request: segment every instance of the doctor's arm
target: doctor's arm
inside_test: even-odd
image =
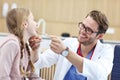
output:
[[[112,66],[113,49],[110,50],[110,47],[109,49],[103,50],[105,54],[106,55],[101,55],[101,58],[94,61],[93,60],[89,60],[80,56],[79,56],[75,53],[69,49],[68,54],[69,55],[65,57],[77,68],[78,72],[82,73],[83,74],[93,76],[91,75],[96,75],[97,78],[100,78],[98,77],[103,75],[102,74],[106,76],[110,73]],[[61,40],[55,37],[52,38],[51,46],[50,44],[51,48],[55,53],[60,54],[66,49],[66,47],[62,42]],[[96,71],[97,69],[97,73]],[[109,65],[111,66],[108,66]]]
[[[44,51],[45,52],[41,54],[41,52],[39,52],[40,43],[42,40],[40,37],[34,36],[29,39],[29,44],[32,49],[32,60],[34,63],[35,67],[40,69],[41,68],[45,67],[49,67],[57,62],[58,58],[59,55],[55,54],[52,50],[48,49]]]
[[[100,58],[95,60],[91,60],[84,58],[83,58],[74,53],[70,50],[69,51],[68,56],[66,57],[72,64],[76,66],[78,74],[79,73],[81,73],[85,75],[90,76],[92,77],[94,74],[95,79],[98,79],[109,75],[107,74],[111,74],[109,73],[111,72],[113,63],[112,64],[113,60],[113,51],[112,47],[108,47],[108,50],[106,47],[106,50],[103,50],[104,55],[100,55],[102,56],[97,58]]]
[[[41,38],[37,36],[33,36],[29,38],[29,44],[32,50],[31,53],[32,53],[31,56],[32,61],[34,64],[37,60],[38,62],[39,57],[38,53],[40,53],[38,51],[40,50],[38,50],[40,46]]]
[[[83,58],[80,56],[79,56],[75,53],[69,49],[68,52],[68,56],[66,58],[75,66],[76,66],[79,72],[82,72],[83,68]],[[52,41],[50,45],[51,49],[52,50],[56,53],[58,54],[62,54],[63,51],[66,50],[67,47],[63,44],[62,40],[61,40],[57,37],[53,37],[55,36],[51,37],[51,38]]]

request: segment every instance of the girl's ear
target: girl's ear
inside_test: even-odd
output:
[[[21,25],[22,25],[23,28],[27,28],[28,26],[28,25],[27,21],[23,21]]]

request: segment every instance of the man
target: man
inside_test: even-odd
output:
[[[42,54],[39,56],[39,59],[38,61],[36,57],[38,55],[34,55],[34,58],[36,58],[37,62],[36,61],[35,66],[38,68],[48,67],[54,64],[56,64],[56,69],[54,77],[54,80],[107,80],[108,75],[111,71],[112,70],[113,52],[113,47],[107,44],[102,44],[99,39],[101,39],[104,35],[108,28],[108,21],[105,15],[99,11],[95,10],[93,10],[87,15],[83,21],[78,23],[79,32],[78,39],[74,38],[68,38],[62,42],[59,38],[55,37],[56,36],[51,37],[51,40],[50,49],[47,50]],[[38,47],[38,43],[40,42],[40,39],[36,37],[32,37],[29,42],[31,47],[34,51],[37,51]]]

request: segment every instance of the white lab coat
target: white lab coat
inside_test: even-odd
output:
[[[78,73],[78,74],[82,74],[87,77],[87,80],[107,80],[107,77],[110,72],[111,72],[113,64],[112,62],[113,62],[114,53],[114,49],[111,45],[105,44],[103,44],[98,40],[97,44],[95,49],[91,60],[89,60],[85,58],[84,57],[83,69],[83,73],[79,73],[76,68],[76,70]],[[35,67],[40,69],[41,68],[45,67],[49,67],[54,64],[56,64],[56,69],[54,77],[54,80],[63,80],[66,74],[70,68],[72,64],[64,57],[61,55],[56,54],[51,50],[50,49],[46,50],[43,54],[40,54],[40,56],[39,60],[35,63]],[[72,51],[76,53],[77,51],[77,49],[79,45],[79,43],[76,38],[69,38],[65,40],[64,41],[65,45],[69,47]]]

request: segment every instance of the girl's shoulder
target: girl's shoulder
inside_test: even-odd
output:
[[[12,35],[7,35],[3,37],[1,37],[0,43],[0,47],[1,47],[8,43],[11,44],[12,44],[12,43],[17,45],[18,46],[19,46],[19,42],[16,36]]]

